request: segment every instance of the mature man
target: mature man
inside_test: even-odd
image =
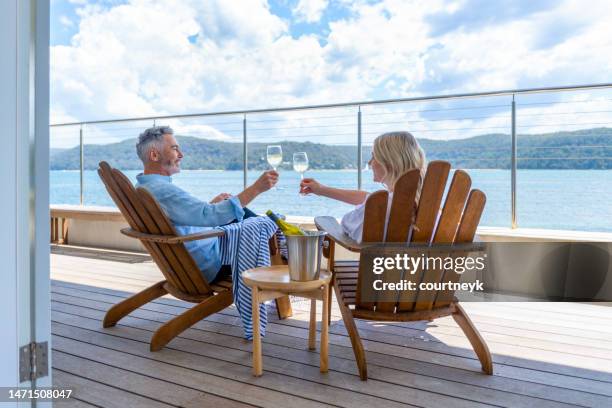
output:
[[[144,172],[137,176],[137,187],[143,187],[153,194],[171,220],[180,235],[184,235],[202,231],[234,221],[241,221],[245,215],[245,206],[260,194],[268,190],[278,182],[278,173],[272,170],[264,172],[254,183],[235,196],[224,193],[218,195],[209,203],[200,200],[172,183],[171,175],[180,172],[180,163],[183,155],[170,127],[162,126],[146,129],[140,136],[136,146],[138,155],[144,165]],[[191,254],[208,282],[213,281],[221,267],[218,238],[210,238],[201,240],[186,242],[185,246]]]

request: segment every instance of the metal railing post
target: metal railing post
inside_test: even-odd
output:
[[[84,150],[83,129],[83,125],[81,125],[80,128],[79,132],[80,148],[80,205],[84,205]]]
[[[358,190],[361,190],[362,186],[362,125],[361,106],[359,106],[358,109],[357,143],[357,158],[358,180]]]
[[[517,205],[516,201],[517,189],[517,146],[516,123],[516,111],[515,94],[512,97],[511,129],[512,146],[511,157],[511,229],[517,229]]]
[[[248,167],[247,144],[247,126],[246,113],[243,118],[243,185],[246,190],[247,184],[247,175]]]

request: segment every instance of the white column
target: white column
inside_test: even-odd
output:
[[[0,387],[27,387],[32,384],[19,382],[18,348],[32,341],[41,342],[50,340],[49,263],[49,173],[48,169],[49,137],[49,0],[2,0],[0,4],[0,53],[2,60],[0,67],[0,182],[0,321],[2,332],[0,339]],[[39,387],[52,385],[50,376],[37,380],[33,385]]]

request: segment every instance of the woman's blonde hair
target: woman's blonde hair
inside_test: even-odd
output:
[[[426,158],[423,150],[418,143],[416,139],[411,133],[404,131],[396,131],[382,134],[374,140],[372,153],[375,160],[385,168],[386,172],[383,182],[392,189],[399,177],[409,170],[414,169],[419,169],[421,174],[421,185],[424,178],[426,169]]]

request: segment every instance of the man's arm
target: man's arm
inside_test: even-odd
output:
[[[258,195],[274,186],[278,180],[278,173],[274,171],[263,172],[256,182],[235,197],[212,204],[203,201],[174,185],[169,183],[145,186],[156,198],[174,224],[183,225],[212,227],[223,225],[236,220],[241,221],[244,216],[243,208]]]
[[[244,211],[238,199],[235,197],[213,204],[205,202],[174,185],[167,183],[167,184],[151,186],[151,185],[144,186],[151,191],[174,224],[182,225],[212,227],[226,224],[231,222],[236,219],[241,221],[244,215]]]

